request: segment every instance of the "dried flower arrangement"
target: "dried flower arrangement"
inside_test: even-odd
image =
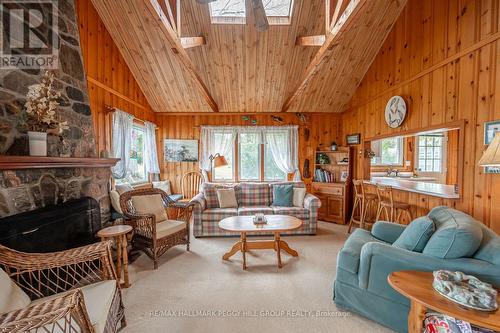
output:
[[[29,86],[26,98],[25,109],[26,112],[25,123],[29,131],[40,132],[45,132],[49,134],[60,135],[69,128],[67,121],[59,121],[56,116],[56,111],[59,105],[58,99],[62,94],[53,88],[54,80],[54,74],[48,71],[46,71],[40,83]]]

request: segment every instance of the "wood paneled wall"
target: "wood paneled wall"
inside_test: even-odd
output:
[[[242,118],[243,115],[213,115],[198,115],[194,116],[184,115],[178,116],[162,115],[158,115],[157,122],[160,128],[160,132],[158,136],[158,152],[160,161],[161,175],[161,179],[167,179],[171,181],[174,192],[180,193],[180,180],[183,174],[189,171],[199,170],[198,163],[176,162],[164,162],[163,140],[168,138],[175,139],[199,139],[200,131],[200,125],[250,125],[248,121],[246,123]],[[339,136],[340,130],[340,114],[310,114],[307,124],[301,124],[298,118],[295,114],[288,113],[279,116],[283,119],[285,124],[299,124],[299,163],[300,171],[303,172],[303,166],[305,158],[310,160],[310,170],[312,175],[314,171],[314,151],[316,147],[321,146],[329,147],[333,141],[339,142],[341,140]],[[251,118],[257,120],[257,125],[280,125],[272,120],[271,115],[267,114],[261,115],[250,115]],[[306,128],[309,128],[309,140],[306,139]],[[305,179],[306,183],[310,184],[311,179]]]
[[[443,200],[435,197],[398,192],[397,198],[412,203],[414,215],[422,215],[435,206],[445,204],[469,213],[496,231],[500,233],[500,175],[483,174],[483,169],[476,164],[485,148],[483,141],[484,122],[500,119],[500,65],[499,0],[409,0],[407,5],[370,68],[343,116],[343,135],[360,132],[364,139],[393,132],[422,128],[428,126],[462,119],[466,120],[465,135],[465,152],[463,164],[458,166],[464,174],[463,198],[459,200]],[[384,111],[386,103],[392,95],[402,95],[408,105],[408,115],[402,127],[393,131],[384,123]],[[361,156],[357,153],[356,176],[362,176]]]
[[[152,110],[119,51],[92,4],[90,0],[75,0],[83,58],[87,77],[88,89],[98,152],[111,150],[111,115],[105,109],[105,105],[119,108],[142,120],[155,121],[155,115]]]

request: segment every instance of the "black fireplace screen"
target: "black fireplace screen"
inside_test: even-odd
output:
[[[95,199],[88,197],[68,201],[62,204],[45,207],[31,211],[6,217],[0,219],[0,244],[19,251],[41,253],[59,251],[76,247],[92,243],[97,241],[96,236],[97,231],[101,229],[101,217],[99,204]]]

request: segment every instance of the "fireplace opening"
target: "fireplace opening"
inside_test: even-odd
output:
[[[41,253],[60,251],[93,243],[97,241],[96,233],[102,228],[101,221],[100,205],[95,199],[87,197],[71,200],[64,203],[40,208],[35,210],[1,218],[0,221],[0,244],[22,252]]]

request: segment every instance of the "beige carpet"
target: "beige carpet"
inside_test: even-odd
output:
[[[130,275],[132,286],[123,292],[128,326],[121,332],[125,333],[140,332],[249,332],[255,333],[276,332],[388,332],[391,331],[365,318],[338,310],[332,300],[332,286],[335,276],[336,256],[346,238],[346,227],[327,223],[320,223],[317,236],[292,236],[283,238],[300,253],[298,259],[283,254],[284,268],[277,269],[275,252],[266,250],[254,251],[247,257],[248,271],[243,271],[241,267],[241,254],[235,254],[228,263],[220,258],[238,238],[193,238],[190,252],[185,252],[185,245],[170,250],[161,259],[158,270],[153,270],[153,262],[143,255],[130,266]]]

